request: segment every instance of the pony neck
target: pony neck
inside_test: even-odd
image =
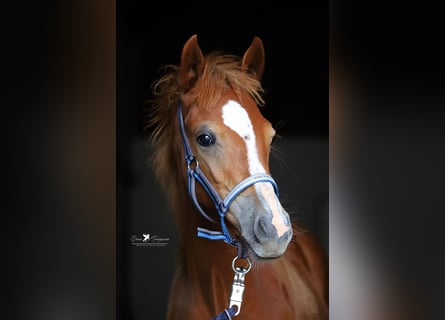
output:
[[[218,222],[213,223],[205,219],[195,208],[191,202],[186,198],[179,214],[179,256],[181,264],[192,266],[197,269],[220,268],[232,271],[231,264],[232,260],[237,254],[237,248],[221,240],[211,240],[198,237],[196,228],[201,227],[211,230],[220,231],[221,226]]]

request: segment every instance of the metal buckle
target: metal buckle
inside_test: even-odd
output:
[[[238,256],[233,259],[232,263],[232,267],[235,273],[232,285],[232,289],[229,301],[229,308],[236,305],[237,310],[235,316],[240,313],[241,307],[243,300],[243,295],[245,288],[245,275],[250,271],[251,267],[251,261],[247,257],[242,259],[246,260],[248,264],[246,268],[234,265],[239,258]]]

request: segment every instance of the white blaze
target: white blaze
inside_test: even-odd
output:
[[[239,135],[246,144],[249,173],[252,175],[260,173],[266,173],[266,171],[259,160],[254,130],[251,121],[247,112],[237,101],[230,100],[222,107],[222,116],[224,124]],[[263,195],[258,199],[264,199],[272,212],[272,223],[275,227],[279,236],[281,236],[290,228],[284,224],[283,213],[282,215],[280,208],[281,206],[270,183],[259,183],[255,184],[256,192]]]

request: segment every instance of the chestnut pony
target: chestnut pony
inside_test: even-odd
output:
[[[327,284],[327,261],[320,248],[307,232],[303,232],[291,222],[288,214],[279,201],[279,189],[269,170],[269,155],[275,132],[270,122],[262,116],[259,107],[264,104],[261,80],[265,63],[265,55],[262,40],[256,36],[242,57],[215,51],[204,56],[198,44],[197,35],[192,35],[183,47],[179,65],[168,65],[165,74],[153,84],[154,97],[149,124],[153,129],[150,139],[153,146],[152,165],[159,182],[164,188],[178,227],[179,239],[178,262],[171,289],[167,319],[230,319],[234,316],[244,320],[273,319],[328,319]]]

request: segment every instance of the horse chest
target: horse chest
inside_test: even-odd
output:
[[[328,319],[327,311],[317,292],[312,286],[310,281],[304,273],[300,272],[295,267],[287,269],[280,268],[261,274],[261,269],[252,278],[249,284],[246,280],[246,297],[242,312],[242,319],[275,319],[279,320],[290,319],[294,320],[299,319]]]
[[[305,276],[295,268],[286,270],[267,267],[258,267],[246,276],[246,287],[241,312],[236,318],[246,320],[273,319],[275,320],[328,319],[327,310]],[[227,307],[231,288],[231,280],[215,272],[210,279],[201,283],[190,283],[184,275],[177,277],[172,289],[172,297],[168,319],[206,319],[210,320]]]

